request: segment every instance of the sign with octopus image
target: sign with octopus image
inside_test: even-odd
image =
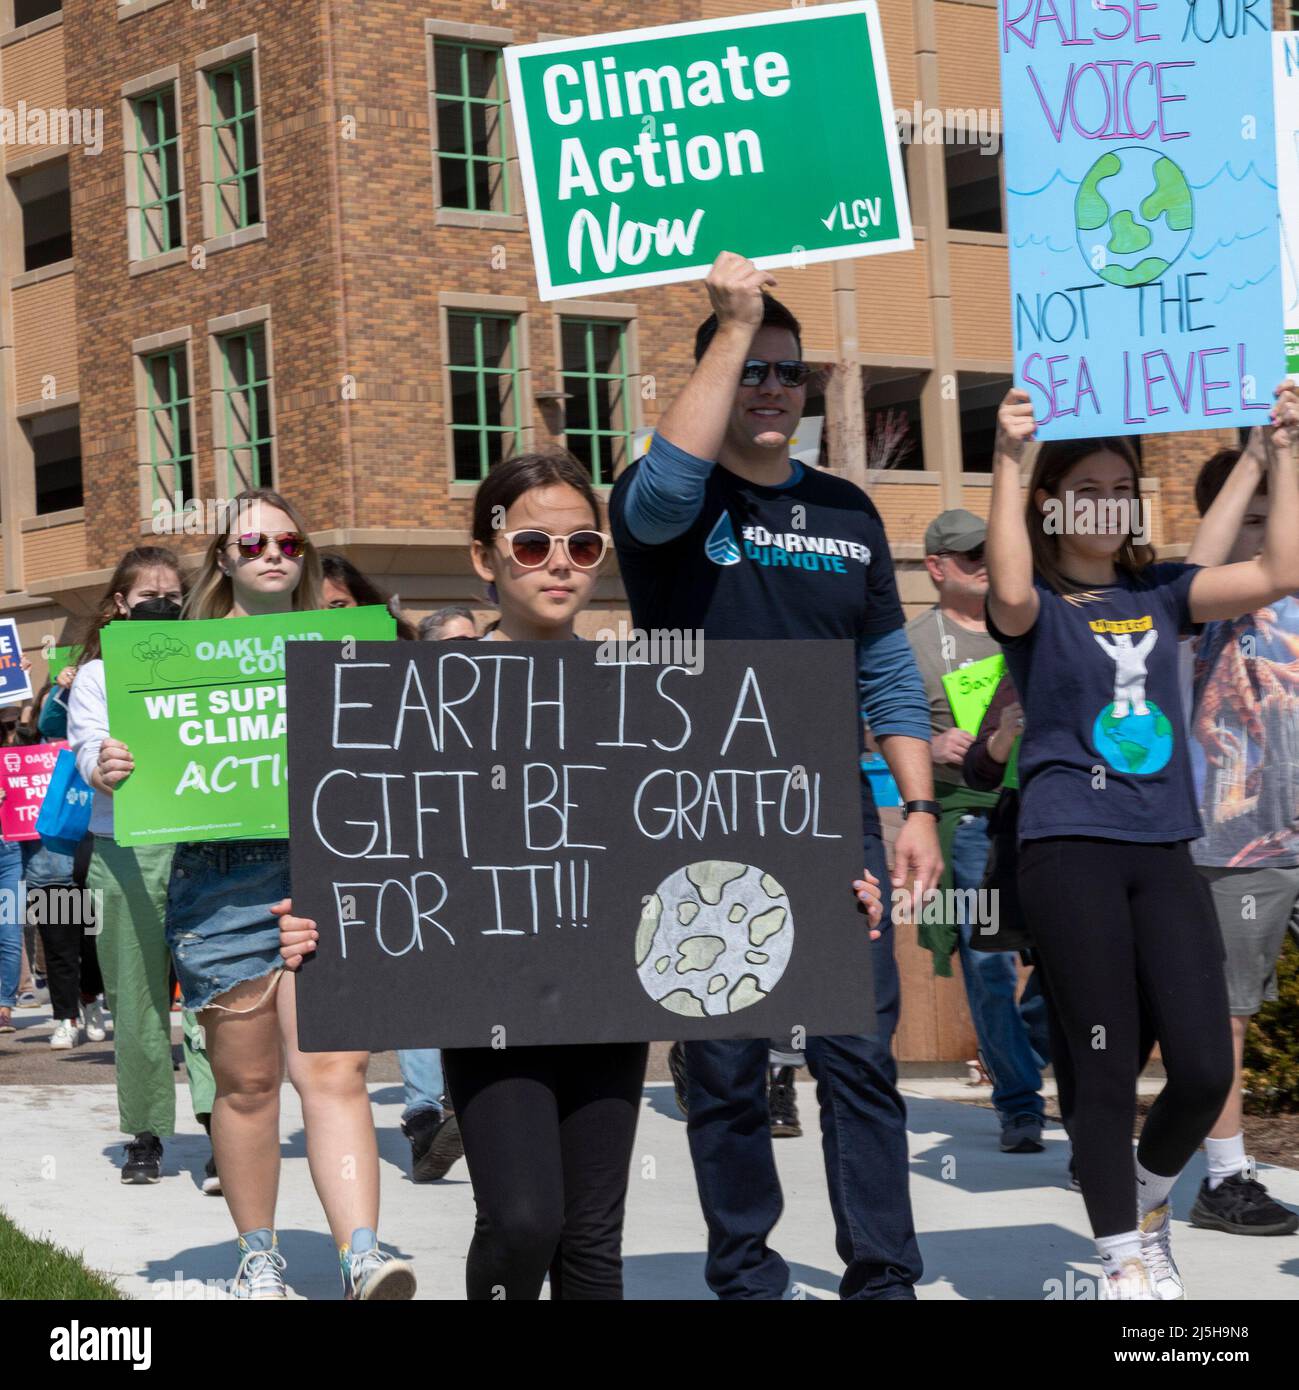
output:
[[[695,642],[681,649],[612,642],[294,645],[287,654],[290,832],[294,911],[316,921],[321,937],[298,982],[299,1042],[307,1051],[527,1045],[739,1037],[790,1039],[865,1031],[873,1025],[868,922],[851,889],[863,866],[855,662],[851,642]]]

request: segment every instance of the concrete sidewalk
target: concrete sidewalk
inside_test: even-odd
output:
[[[83,1253],[86,1263],[111,1275],[132,1298],[221,1296],[202,1282],[231,1279],[237,1261],[225,1202],[202,1196],[199,1186],[208,1146],[181,1087],[177,1106],[183,1132],[165,1143],[164,1180],[153,1188],[122,1187],[115,1095],[112,1085],[14,1086],[0,1086],[0,1206],[22,1229]],[[1066,1187],[1067,1147],[1062,1130],[1052,1127],[1041,1155],[1001,1155],[994,1116],[980,1107],[925,1095],[904,1083],[910,1115],[912,1195],[926,1271],[919,1293],[923,1299],[1037,1299],[1066,1296],[1096,1271],[1081,1198]],[[705,1238],[685,1137],[669,1085],[647,1085],[633,1163],[625,1242],[627,1297],[634,1299],[710,1298],[702,1273]],[[414,1186],[407,1177],[409,1148],[399,1129],[401,1085],[371,1086],[380,1145],[384,1244],[416,1261],[422,1298],[462,1299],[464,1258],[473,1226],[473,1197],[463,1161],[439,1184]],[[1174,1191],[1175,1252],[1192,1298],[1299,1299],[1299,1236],[1255,1240],[1196,1230],[1184,1223],[1204,1167],[1199,1155]],[[773,1239],[808,1298],[835,1298],[841,1265],[835,1253],[811,1084],[802,1084],[798,1098],[806,1135],[774,1143],[787,1206]],[[292,1290],[306,1298],[340,1298],[336,1259],[308,1174],[298,1096],[288,1085],[282,1092],[283,1169],[278,1219]],[[1259,1174],[1279,1200],[1299,1206],[1299,1172],[1269,1167]]]

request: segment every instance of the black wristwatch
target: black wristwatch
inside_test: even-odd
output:
[[[942,810],[940,803],[932,800],[912,800],[904,803],[903,810],[904,820],[916,811],[930,814],[937,820],[941,818]]]

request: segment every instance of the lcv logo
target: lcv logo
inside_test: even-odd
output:
[[[152,1365],[151,1342],[151,1329],[147,1327],[125,1327],[107,1328],[84,1326],[74,1320],[69,1326],[52,1328],[50,1355],[52,1361],[95,1362],[102,1361],[131,1362],[133,1370],[148,1370]]]

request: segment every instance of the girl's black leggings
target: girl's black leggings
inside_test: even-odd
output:
[[[630,1163],[648,1053],[644,1043],[445,1050],[443,1056],[445,1074],[463,1141],[477,1208],[476,1226],[467,1261],[467,1295],[470,1300],[536,1300],[549,1271],[552,1300],[617,1300],[622,1298],[621,1237]]]
[[[1165,1176],[1178,1175],[1212,1127],[1228,1095],[1233,1079],[1233,1059],[1221,937],[1209,892],[1192,861],[1187,843],[1136,844],[1080,837],[1025,841],[1020,850],[1019,881],[1022,908],[1033,936],[1035,961],[1044,972],[1074,1082],[1070,1123],[1077,1173],[1095,1236],[1128,1232],[1136,1227],[1136,1187],[1131,1145],[1142,1042],[1142,1009],[1159,1044],[1168,1080],[1143,1126],[1136,1156],[1147,1170]]]

